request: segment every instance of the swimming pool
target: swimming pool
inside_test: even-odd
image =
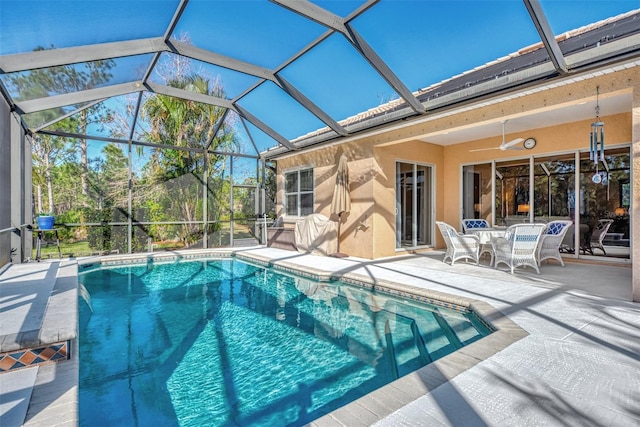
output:
[[[78,278],[90,297],[80,304],[80,402],[79,411],[80,425],[164,425],[198,426],[207,425],[276,426],[305,424],[396,379],[487,335],[491,331],[472,314],[405,300],[339,282],[317,282],[230,258],[98,268],[80,274]]]

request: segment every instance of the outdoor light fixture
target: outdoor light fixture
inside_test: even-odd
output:
[[[599,117],[599,85],[597,89],[596,105],[595,109],[596,113],[596,121],[591,124],[590,141],[590,159],[597,165],[599,161],[604,161],[604,124]]]

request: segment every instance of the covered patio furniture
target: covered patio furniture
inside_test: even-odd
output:
[[[538,265],[540,265],[543,260],[550,259],[557,259],[563,267],[565,266],[560,253],[560,249],[567,232],[573,223],[569,220],[555,220],[548,223],[538,245]]]
[[[310,214],[296,222],[294,229],[294,233],[295,245],[298,252],[322,255],[329,255],[337,252],[337,224],[322,214]]]
[[[588,252],[592,255],[594,255],[594,249],[600,249],[606,256],[606,252],[603,245],[603,241],[610,227],[614,221],[611,219],[600,219],[597,225],[593,231],[590,238],[590,244],[584,248],[584,253]]]
[[[512,275],[515,268],[521,266],[532,266],[539,275],[537,256],[537,246],[546,227],[546,224],[516,224],[511,226],[507,230],[506,237],[498,237],[492,240],[493,245],[495,264],[493,265],[497,268],[498,264],[503,263],[510,267]]]
[[[445,262],[450,257],[452,266],[456,260],[463,259],[470,259],[479,265],[479,251],[480,247],[479,238],[474,235],[468,235],[460,234],[450,225],[444,222],[436,221],[437,224],[446,244],[446,252],[442,262]]]

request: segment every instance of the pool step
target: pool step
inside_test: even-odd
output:
[[[413,318],[410,326],[411,326],[412,333],[414,338],[414,344],[417,348],[421,359],[423,363],[427,364],[433,361],[427,349],[427,347],[423,337],[415,320]]]
[[[402,341],[393,344],[391,331],[387,332],[388,322],[385,326],[385,338],[388,346],[393,345],[393,352],[388,352],[393,356],[399,372],[407,369],[412,370],[418,365],[423,366],[433,362],[434,358],[430,352],[424,337],[416,320],[414,319],[402,316],[397,316],[395,321],[406,326],[410,329],[411,333],[410,338],[404,331]],[[454,329],[441,314],[437,312],[433,312],[433,318],[438,324],[439,328],[437,333],[437,337],[444,338],[448,343],[445,347],[461,348],[464,344]]]
[[[387,357],[389,364],[389,371],[393,376],[394,380],[395,379],[399,378],[399,373],[396,355],[392,337],[391,330],[388,318],[385,324],[385,333],[386,349]]]
[[[386,321],[385,327],[386,356],[389,361],[390,371],[394,376],[394,378],[399,378],[401,372],[407,370],[402,367],[407,367],[411,370],[415,369],[416,365],[424,366],[434,361],[429,352],[419,327],[414,319],[406,318],[403,316],[396,316],[397,322],[408,326],[411,332],[411,339],[406,339],[401,342],[394,343],[389,320]],[[403,359],[399,364],[398,359]],[[397,351],[401,352],[400,356]]]
[[[444,334],[452,346],[456,349],[462,348],[463,345],[454,329],[451,326],[444,318],[440,313],[434,312],[433,315],[434,318],[437,322],[441,330]]]

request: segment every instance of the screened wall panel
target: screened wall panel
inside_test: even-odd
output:
[[[0,100],[0,188],[7,189],[12,189],[11,160],[11,119],[10,109],[8,105],[4,100]],[[11,191],[2,191],[0,194],[0,229],[6,229],[11,227],[11,216],[12,202]],[[11,232],[4,232],[0,234],[0,269],[11,260]]]
[[[229,167],[230,161],[228,157],[223,157],[218,159],[212,165],[208,176],[206,189],[207,195],[207,221],[211,222],[218,221],[228,221],[230,218],[231,206],[230,197],[231,183],[229,177]]]
[[[134,219],[136,223],[177,223],[181,225],[169,224],[151,224],[143,231],[155,240],[165,240],[193,242],[200,238],[202,224],[197,224],[203,220],[203,184],[204,154],[180,150],[165,149],[137,149],[133,162],[136,167],[135,174],[132,180],[132,199]]]

